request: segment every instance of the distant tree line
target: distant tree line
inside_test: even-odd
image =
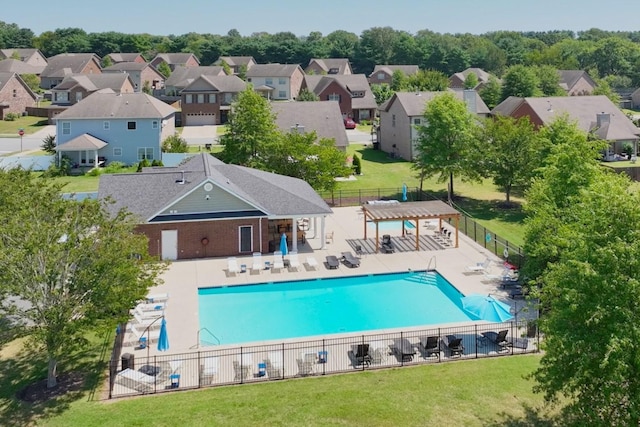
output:
[[[305,36],[298,36],[290,32],[266,33],[260,31],[244,37],[236,30],[230,30],[226,35],[190,33],[179,35],[128,34],[116,32],[88,33],[79,28],[61,28],[36,35],[30,30],[0,21],[0,48],[39,48],[47,57],[66,52],[92,52],[102,57],[111,52],[140,52],[149,60],[159,52],[190,52],[195,54],[203,65],[209,65],[220,56],[253,56],[258,63],[297,63],[306,65],[311,58],[349,58],[355,72],[369,74],[376,64],[405,64],[418,65],[421,69],[439,71],[447,75],[472,67],[478,67],[499,77],[510,67],[515,65],[534,66],[549,66],[559,69],[584,69],[594,78],[613,76],[612,86],[640,86],[640,31],[607,31],[595,29],[579,32],[562,30],[538,32],[497,31],[479,35],[467,34],[442,34],[423,29],[414,34],[388,27],[374,27],[363,31],[359,36],[352,32],[337,30],[327,35],[314,31]]]

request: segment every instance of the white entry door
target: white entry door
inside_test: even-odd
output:
[[[176,260],[178,253],[178,241],[177,230],[162,230],[161,235],[161,252],[163,260]]]

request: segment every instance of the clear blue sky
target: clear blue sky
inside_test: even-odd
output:
[[[640,0],[421,0],[396,0],[361,2],[350,2],[342,0],[282,0],[278,1],[260,0],[178,0],[173,2],[142,0],[62,0],[53,3],[49,0],[7,1],[0,15],[0,20],[30,29],[37,35],[57,28],[78,27],[89,33],[112,31],[127,33],[147,33],[155,35],[184,34],[190,32],[225,35],[230,29],[237,29],[244,37],[256,32],[275,33],[287,30],[301,37],[317,30],[326,35],[336,30],[345,30],[360,35],[365,29],[387,26],[412,33],[425,29],[441,33],[468,33],[478,34],[498,30],[537,31],[569,29],[575,31],[597,28],[605,30],[639,30]],[[165,4],[172,4],[174,8],[166,9]]]

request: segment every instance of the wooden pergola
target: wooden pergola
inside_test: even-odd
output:
[[[418,201],[420,202],[387,203],[382,203],[370,202],[362,206],[362,210],[364,219],[364,238],[367,239],[367,223],[372,221],[375,225],[375,239],[376,243],[375,248],[378,253],[380,240],[378,223],[382,222],[393,221],[402,221],[402,232],[405,236],[405,221],[414,221],[415,225],[415,247],[417,251],[420,250],[420,220],[438,220],[438,230],[442,229],[442,221],[453,219],[455,230],[455,247],[459,247],[458,232],[459,222],[461,215],[458,211],[449,205],[441,201]]]

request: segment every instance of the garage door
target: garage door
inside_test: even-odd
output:
[[[215,125],[215,114],[212,113],[208,114],[186,114],[186,126],[210,125]]]

